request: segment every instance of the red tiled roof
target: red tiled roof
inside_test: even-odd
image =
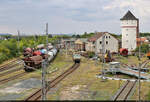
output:
[[[140,38],[136,38],[137,43],[138,42],[142,41],[143,42],[148,39],[146,37],[142,37]]]
[[[97,40],[99,38],[106,33],[108,32],[97,32],[95,35],[88,39],[88,41],[92,42]]]

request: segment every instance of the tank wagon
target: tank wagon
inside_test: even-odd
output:
[[[42,61],[45,60],[49,63],[54,59],[57,54],[58,50],[54,48],[50,50],[45,49],[47,48],[42,48],[45,47],[41,44],[42,45],[38,46],[38,50],[34,51],[28,51],[28,54],[26,50],[25,51],[24,53],[27,53],[26,56],[25,55],[23,59],[24,63],[24,70],[28,72],[30,71],[34,71],[36,69],[41,67],[42,65]]]
[[[76,63],[80,63],[81,57],[81,55],[79,54],[73,54],[73,61]]]

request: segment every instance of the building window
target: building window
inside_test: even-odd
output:
[[[109,37],[110,39],[110,36]]]
[[[95,44],[95,42],[92,43]]]
[[[128,40],[125,41],[128,42]]]
[[[102,41],[100,41],[100,44],[102,44]]]
[[[125,35],[128,36],[128,34]]]
[[[106,38],[107,40],[107,35]]]
[[[126,29],[127,31],[129,30],[127,29]]]
[[[106,44],[108,44],[108,41],[106,41]]]

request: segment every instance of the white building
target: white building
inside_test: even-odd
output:
[[[122,48],[127,48],[129,52],[130,51],[135,50],[137,46],[136,38],[138,37],[139,29],[139,22],[138,18],[137,18],[129,11],[120,19],[121,21],[122,36]]]
[[[86,47],[85,47],[87,52],[88,51],[89,51],[97,53],[102,53],[103,49],[102,51],[102,46],[103,40],[104,42],[104,46],[105,52],[109,50],[111,52],[118,52],[118,47],[119,47],[118,43],[118,39],[117,39],[109,33],[107,32],[97,32],[93,37],[89,38],[87,44],[86,42]],[[103,39],[104,37],[104,40]]]

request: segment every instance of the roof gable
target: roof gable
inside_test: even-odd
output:
[[[138,20],[129,10],[120,20]]]
[[[97,32],[95,35],[88,39],[89,42],[94,42],[95,41],[104,35],[108,34],[109,35],[118,41],[120,40],[115,37],[110,34],[112,33],[104,32]]]
[[[95,41],[101,37],[106,33],[108,32],[97,32],[95,35],[88,39],[88,41],[92,42]]]

